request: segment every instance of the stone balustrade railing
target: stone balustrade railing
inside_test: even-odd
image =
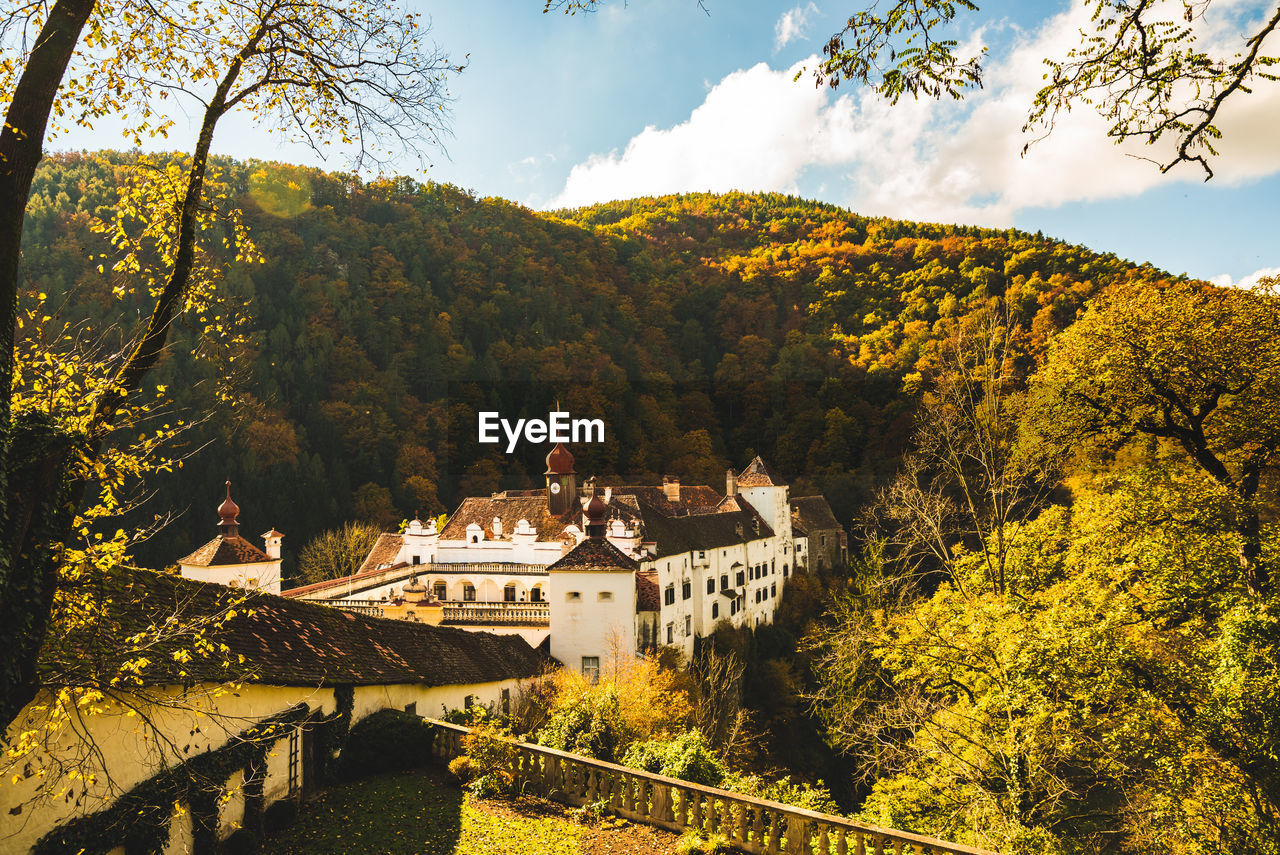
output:
[[[443,623],[448,624],[549,626],[550,613],[549,602],[472,602],[460,603],[451,601],[444,604],[443,615]]]
[[[569,805],[601,803],[617,816],[678,832],[694,830],[706,836],[723,835],[735,849],[757,855],[933,855],[996,855],[988,851],[915,834],[866,825],[843,818],[679,780],[528,743],[517,743],[516,781],[526,790]],[[465,753],[463,741],[470,729],[433,719],[426,719],[433,727],[433,752],[444,761]]]

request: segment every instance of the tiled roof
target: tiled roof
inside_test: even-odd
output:
[[[219,535],[179,561],[179,565],[206,567],[260,563],[275,560],[266,555],[263,551],[239,535]]]
[[[548,566],[547,571],[565,570],[636,571],[639,567],[638,562],[626,555],[605,539],[597,540],[589,538],[584,540],[555,562]]]
[[[662,486],[626,485],[611,488],[612,497],[632,496],[654,507],[671,511],[678,509],[715,506],[722,498],[718,492],[709,486],[701,485],[682,485],[679,489],[679,499],[675,502],[668,501]]]
[[[738,477],[738,486],[743,487],[780,486],[785,483],[775,477],[765,464],[761,458],[757,456],[743,471]]]
[[[399,562],[388,567],[379,568],[375,565],[372,569],[360,571],[350,576],[336,578],[294,587],[282,591],[280,595],[291,598],[305,597],[331,589],[339,588],[357,593],[372,587],[377,587],[383,584],[398,582],[416,575],[420,571],[406,569],[403,573],[395,574],[391,572],[404,568],[419,567],[406,562]]]
[[[256,683],[313,686],[356,684],[412,683],[430,686],[472,684],[535,676],[542,669],[542,659],[520,636],[477,633],[401,620],[369,618],[338,609],[259,593],[250,593],[149,571],[135,571],[126,579],[124,592],[110,600],[125,628],[151,626],[175,613],[189,615],[214,614],[239,597],[248,597],[237,615],[207,634],[211,644],[227,644],[229,661],[245,660],[234,675]],[[231,676],[216,662],[197,657],[181,667],[163,654],[153,658],[160,664],[146,674],[153,683],[224,680]],[[179,666],[188,673],[177,675]]]
[[[504,534],[509,536],[520,519],[526,519],[537,531],[537,540],[546,542],[559,539],[565,527],[572,522],[580,522],[580,514],[574,513],[559,517],[551,515],[548,510],[545,491],[520,491],[534,495],[499,494],[488,498],[465,498],[440,532],[440,539],[462,541],[467,539],[467,525],[476,524],[486,531],[485,538],[492,538],[491,525],[495,516],[502,521]]]
[[[660,594],[656,570],[638,571],[636,577],[636,612],[651,611],[660,611]]]
[[[821,530],[832,530],[841,528],[824,496],[811,496],[792,499],[790,503],[793,529],[797,530],[797,519],[802,529],[806,532]]]
[[[395,533],[382,533],[359,569],[356,575],[375,570],[380,566],[393,564],[403,545],[403,536]]]

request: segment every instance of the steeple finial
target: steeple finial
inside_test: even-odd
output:
[[[230,493],[231,483],[228,479],[225,483],[225,499],[218,508],[218,513],[220,517],[219,531],[225,536],[238,536],[238,515],[240,508],[232,499]]]

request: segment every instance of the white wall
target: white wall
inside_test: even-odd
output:
[[[281,560],[258,563],[204,567],[180,565],[181,575],[185,578],[235,587],[247,587],[279,595],[281,588],[281,580],[280,576]]]
[[[551,655],[572,670],[580,671],[584,655],[598,657],[603,671],[612,655],[634,655],[636,648],[636,603],[634,571],[574,570],[554,570],[550,574]],[[569,599],[569,593],[579,594],[577,599]],[[609,600],[602,599],[601,594],[609,594]]]

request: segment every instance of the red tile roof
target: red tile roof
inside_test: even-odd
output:
[[[395,533],[383,533],[379,537],[374,546],[357,572],[357,576],[364,573],[377,570],[380,566],[393,564],[403,545],[403,536]]]
[[[738,486],[743,487],[776,486],[781,486],[785,483],[775,477],[758,455],[738,477]]]
[[[180,565],[207,567],[259,563],[273,561],[267,554],[239,535],[226,536],[221,534],[179,561]]]
[[[584,540],[547,568],[548,572],[559,570],[613,571],[638,571],[639,563],[626,555],[606,539],[596,540],[589,538]]]
[[[227,644],[227,657],[199,658],[178,666],[162,649],[144,678],[155,684],[229,679],[221,660],[244,660],[234,676],[252,682],[280,685],[322,686],[409,683],[431,686],[473,684],[535,676],[543,668],[543,659],[520,636],[480,633],[401,620],[369,618],[335,608],[259,593],[251,593],[150,571],[133,571],[125,578],[123,591],[109,602],[123,628],[153,626],[174,614],[215,614],[236,603],[237,615],[207,633],[212,644]],[[175,673],[180,666],[187,674]]]
[[[656,570],[638,571],[636,577],[636,612],[651,611],[660,611],[660,594]]]

